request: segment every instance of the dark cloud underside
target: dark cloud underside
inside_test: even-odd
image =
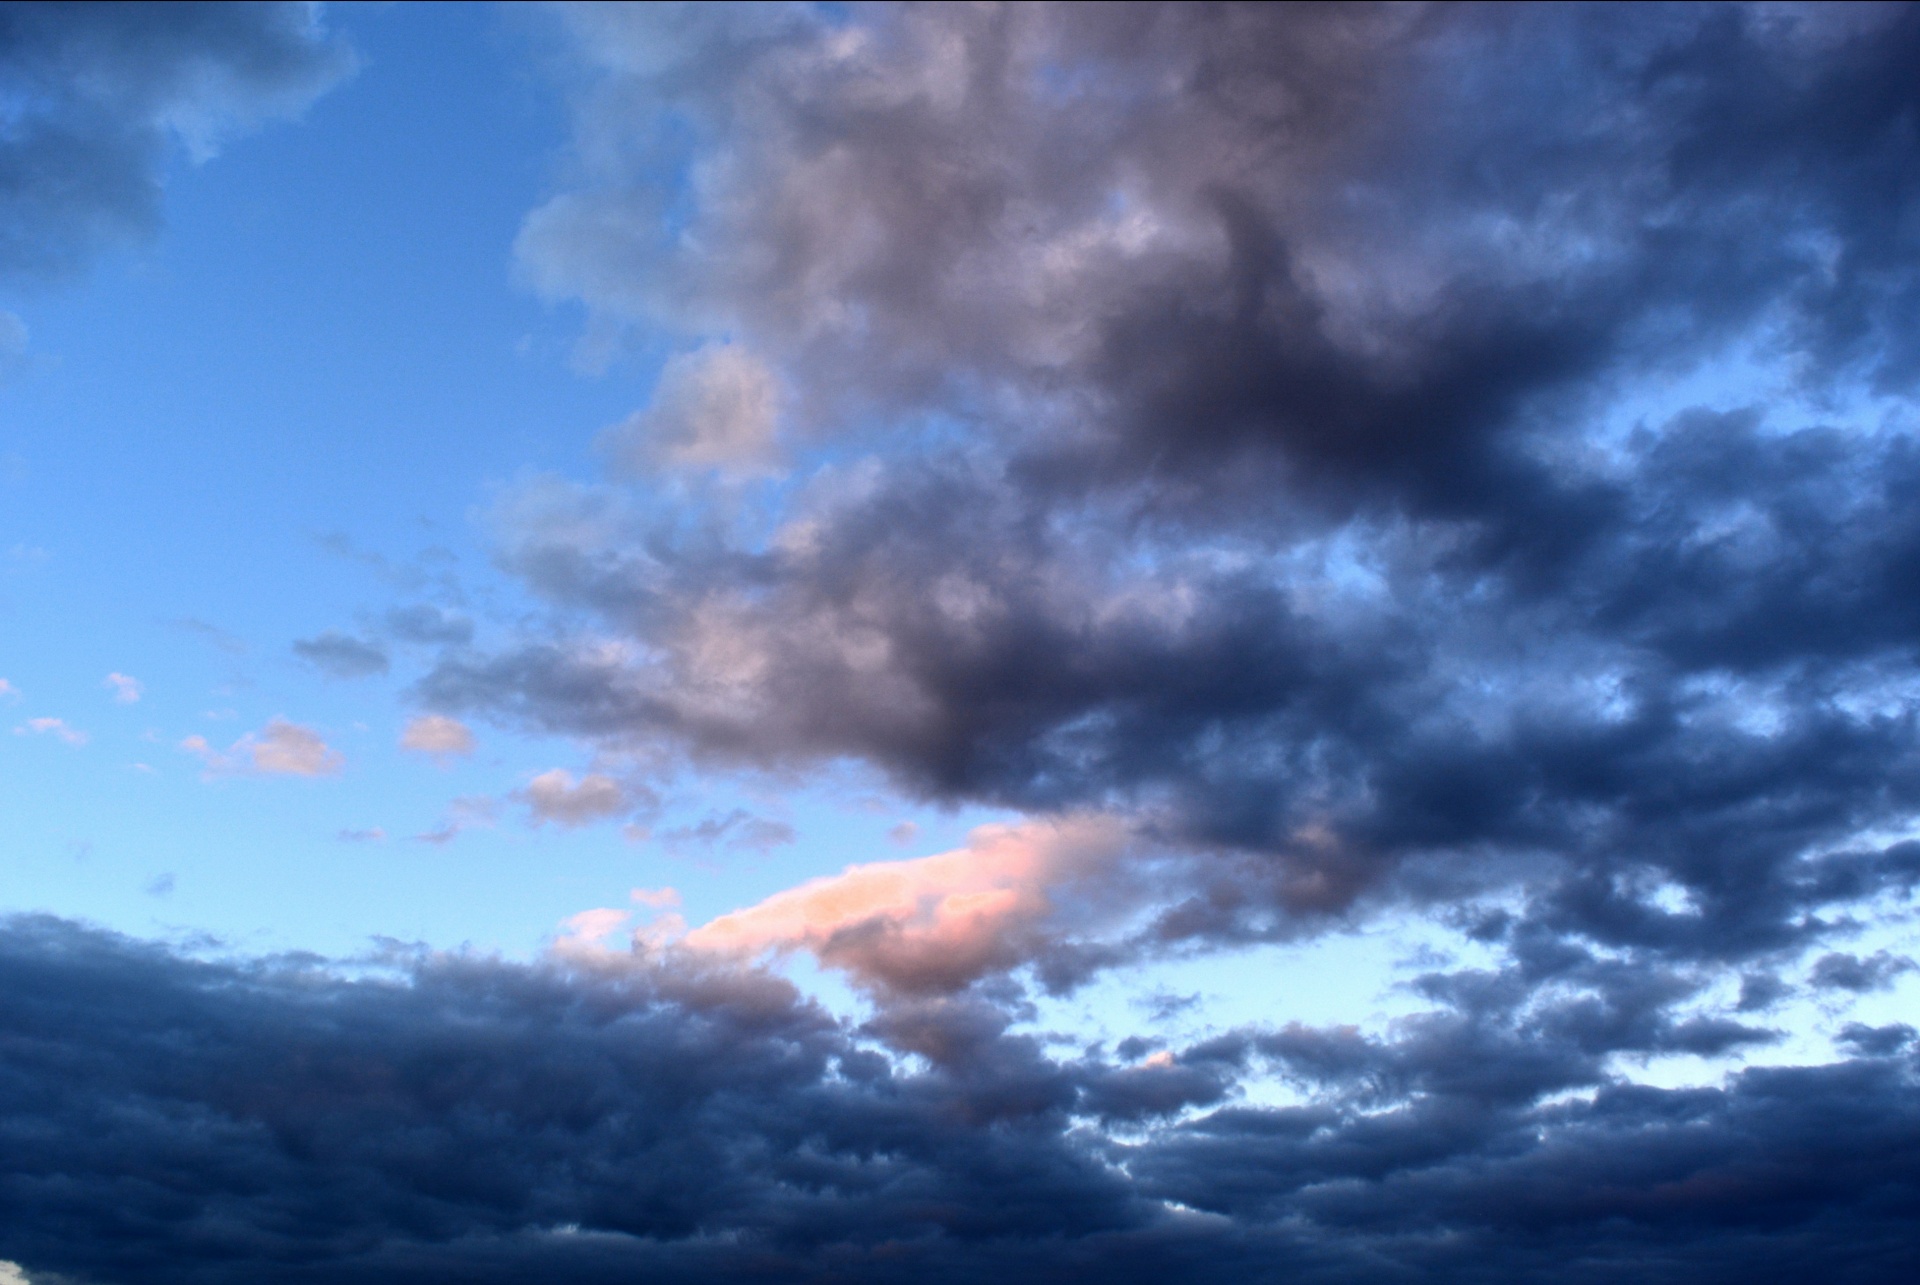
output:
[[[206,964],[50,919],[13,919],[0,932],[0,1255],[78,1279],[200,1282],[693,1279],[1134,1280],[1628,1279],[1642,1281],[1896,1280],[1920,1263],[1910,1232],[1920,1188],[1911,1031],[1861,1034],[1878,1051],[1848,1064],[1737,1075],[1723,1091],[1604,1088],[1590,1102],[1532,1105],[1541,1088],[1591,1082],[1591,1054],[1637,1022],[1642,1042],[1734,1039],[1661,1020],[1658,1005],[1597,977],[1599,1003],[1569,1003],[1522,1022],[1487,994],[1457,1000],[1392,1043],[1297,1029],[1223,1037],[1163,1065],[1049,1060],[990,1006],[962,1000],[896,1009],[859,1036],[762,974],[669,967],[580,973],[452,957],[401,963],[383,980],[344,981],[300,963]],[[1243,1067],[1261,1060],[1323,1090],[1317,1105],[1276,1111],[1218,1105]],[[1202,1110],[1182,1124],[1124,1142],[1087,1127],[1162,1120],[1186,1106]],[[889,1068],[886,1047],[925,1058],[917,1072]]]

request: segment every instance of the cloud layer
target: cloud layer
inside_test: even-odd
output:
[[[1911,1028],[1860,1029],[1852,1062],[1736,1075],[1724,1089],[1666,1091],[1605,1083],[1596,1058],[1604,1047],[1710,1046],[1752,1035],[1677,1021],[1636,970],[1589,958],[1557,1001],[1533,1004],[1523,972],[1428,977],[1435,1011],[1384,1042],[1340,1028],[1248,1030],[1137,1061],[1093,1052],[1060,1060],[979,1000],[898,1005],[860,1031],[839,1024],[770,975],[685,961],[588,968],[437,956],[389,959],[382,974],[349,981],[303,961],[205,962],[42,917],[1,926],[0,1253],[34,1272],[156,1283],[698,1279],[1027,1280],[1486,1280],[1660,1281],[1894,1280],[1911,1271],[1920,1126]],[[1233,1102],[1236,1083],[1259,1066],[1316,1090],[1308,1106],[1256,1109]],[[1600,1081],[1598,1095],[1543,1104],[1543,1095]]]

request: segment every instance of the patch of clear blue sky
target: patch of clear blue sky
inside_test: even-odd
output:
[[[679,886],[695,921],[848,863],[949,847],[976,820],[874,801],[870,784],[842,779],[786,791],[733,782],[690,783],[665,827],[743,807],[793,824],[800,842],[768,854],[673,855],[607,827],[530,830],[513,811],[440,847],[406,837],[434,829],[456,796],[505,794],[548,766],[585,767],[583,747],[483,728],[474,760],[445,769],[396,751],[411,665],[369,680],[328,680],[292,656],[290,642],[408,602],[435,600],[501,621],[520,609],[511,586],[490,571],[480,512],[495,492],[534,471],[593,476],[592,436],[643,402],[654,371],[645,363],[586,378],[569,362],[581,318],[514,285],[511,246],[521,220],[551,188],[568,133],[563,97],[538,73],[523,19],[479,6],[348,6],[328,10],[365,64],[297,123],[272,126],[198,167],[179,159],[168,172],[164,230],[152,244],[112,256],[82,279],[0,297],[31,329],[28,364],[0,383],[0,672],[21,694],[0,699],[0,910],[52,910],[140,934],[209,931],[239,947],[353,952],[375,935],[527,952],[566,914],[621,903],[632,886]],[[348,760],[339,778],[206,780],[177,742],[199,734],[219,748],[278,715],[319,728]],[[147,688],[139,704],[118,704],[101,682],[109,671],[135,675]],[[85,746],[13,727],[54,716],[88,735]],[[922,832],[909,850],[888,842],[886,829],[911,814]],[[343,843],[340,831],[377,829],[384,842]]]

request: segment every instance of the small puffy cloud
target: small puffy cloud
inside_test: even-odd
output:
[[[657,466],[748,474],[772,471],[777,454],[778,386],[768,366],[738,346],[724,343],[672,358],[664,368],[652,404],[603,434],[599,444],[622,469],[639,474]]]
[[[295,641],[292,646],[294,652],[328,676],[336,678],[359,678],[387,672],[390,661],[385,651],[375,643],[329,629],[314,638]]]
[[[171,895],[176,886],[175,876],[170,872],[163,872],[147,882],[143,887],[143,891],[149,896],[158,897],[165,897]]]
[[[54,717],[36,717],[14,728],[15,735],[40,734],[52,735],[72,746],[81,746],[87,744],[89,738],[87,733],[71,727],[62,719]]]
[[[556,768],[535,777],[515,796],[527,805],[536,824],[552,821],[569,828],[581,826],[619,814],[631,806],[628,793],[619,782],[603,774],[588,774],[577,781],[566,769]]]
[[[344,765],[344,756],[326,744],[319,732],[277,716],[258,732],[244,735],[225,751],[216,750],[203,736],[192,735],[180,742],[180,748],[203,759],[208,777],[236,775],[283,775],[313,777],[337,774]]]
[[[18,688],[10,681],[4,678],[0,678],[0,699],[17,700],[20,694]]]
[[[141,699],[145,686],[138,680],[124,673],[114,672],[107,675],[102,685],[113,690],[115,701],[119,703],[136,703]]]
[[[402,733],[400,744],[403,749],[444,759],[450,757],[471,754],[476,746],[473,734],[467,726],[456,719],[436,714],[426,714],[411,719]]]

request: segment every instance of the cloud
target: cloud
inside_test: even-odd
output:
[[[677,934],[665,915],[616,948],[628,909],[590,910],[541,968],[421,961],[406,981],[330,993],[393,1047],[354,1046],[336,1087],[243,1100],[251,1110],[393,1120],[396,1127],[303,1131],[282,1116],[234,1134],[355,1193],[311,1205],[370,1278],[419,1240],[340,1222],[392,1217],[472,1256],[411,1267],[419,1277],[659,1276],[902,1279],[1905,1279],[1920,1116],[1912,1032],[1843,1019],[1908,969],[1904,955],[1836,950],[1860,928],[1888,929],[1919,883],[1920,672],[1916,672],[1920,189],[1920,9],[1265,6],[875,6],[555,9],[576,136],[565,183],[523,226],[516,253],[536,289],[586,308],[589,347],[674,356],[648,408],[607,434],[605,480],[529,482],[498,507],[499,561],[548,610],[515,635],[449,638],[413,696],[441,714],[582,739],[605,761],[777,775],[870,770],[913,801],[1020,817],[935,857],[856,864]],[[1268,1024],[1064,1052],[1031,1031],[1031,991],[1066,992],[1098,971],[1403,920],[1458,934],[1471,957],[1406,979],[1407,1013],[1386,1026]],[[518,792],[537,823],[583,824],[649,805],[628,782],[554,769]],[[860,1024],[835,1022],[757,969],[797,951],[847,974],[872,1006]],[[1747,1066],[1815,1036],[1766,1026],[1805,980],[1832,1050],[1821,1065]],[[463,1183],[424,1209],[396,1173],[437,1175],[459,1154]],[[778,487],[705,486],[691,474],[775,468]],[[723,843],[751,825],[718,817],[662,838]],[[263,981],[229,1001],[303,1012]],[[1675,1066],[1709,1068],[1701,1087],[1654,1087]]]
[[[54,717],[35,717],[14,728],[15,735],[38,734],[51,735],[71,746],[78,747],[88,743],[89,737],[87,733],[71,727],[62,719]]]
[[[1897,1194],[1912,1182],[1920,1125],[1912,1062],[1899,1039],[1860,1034],[1873,1051],[1817,1067],[1745,1070],[1715,1088],[1667,1090],[1609,1082],[1602,1050],[1697,1040],[1639,974],[1596,956],[1560,962],[1558,998],[1531,1004],[1524,978],[1470,973],[1426,980],[1436,1007],[1386,1040],[1339,1028],[1250,1028],[1140,1056],[1053,1055],[989,1004],[957,998],[901,1005],[862,1027],[838,1022],[767,973],[705,969],[688,960],[552,956],[535,964],[422,952],[339,972],[310,958],[201,959],[40,916],[0,926],[0,1020],[14,1038],[0,1110],[0,1181],[12,1202],[3,1251],[33,1274],[212,1285],[275,1279],[411,1281],[816,1279],[850,1270],[877,1281],[1007,1279],[1392,1281],[1419,1278],[1686,1281],[1899,1279],[1911,1261],[1911,1217]],[[1261,1066],[1319,1088],[1298,1105],[1261,1106],[1232,1095]],[[178,1218],[182,1190],[197,1193],[204,1217]],[[209,1236],[210,1217],[245,1234]]]
[[[103,686],[111,688],[114,694],[114,700],[119,703],[138,703],[145,689],[140,681],[127,675],[116,672],[108,675],[103,681]]]
[[[344,758],[313,729],[277,717],[269,721],[260,731],[244,735],[224,752],[214,749],[204,737],[195,734],[180,741],[180,748],[201,758],[207,778],[235,775],[285,775],[311,777],[337,775],[344,766]]]
[[[337,678],[359,678],[387,672],[390,661],[385,651],[376,643],[329,630],[313,638],[294,641],[292,646],[295,653],[329,676]]]
[[[774,848],[795,842],[797,835],[791,824],[754,815],[737,808],[722,816],[709,816],[693,826],[669,828],[652,833],[668,851],[679,855],[695,850],[721,848],[766,854]]]
[[[590,773],[576,780],[566,769],[556,768],[535,776],[514,796],[527,805],[535,825],[553,821],[566,828],[574,828],[618,815],[629,810],[637,801],[621,783],[604,774]]]
[[[749,956],[765,950],[808,950],[829,966],[844,969],[864,984],[909,994],[957,991],[991,971],[1004,971],[1036,960],[1058,944],[1048,929],[1058,896],[1076,882],[1094,882],[1123,855],[1130,838],[1122,827],[1103,817],[979,828],[964,849],[925,858],[859,865],[775,895],[751,907],[720,916],[688,934],[686,944],[694,949]]]
[[[414,841],[427,843],[434,846],[444,846],[469,829],[493,827],[497,811],[497,802],[488,796],[463,796],[452,801],[439,825],[432,830],[411,836]]]
[[[453,756],[471,755],[475,747],[474,738],[469,728],[457,720],[440,715],[427,714],[414,717],[409,721],[402,734],[400,744],[403,749],[444,759]]]
[[[1160,920],[1135,949],[1235,947],[1394,904],[1439,907],[1498,889],[1530,926],[1736,968],[1826,933],[1819,910],[1912,884],[1912,850],[1875,836],[1904,832],[1920,777],[1907,571],[1920,556],[1911,398],[1920,284],[1902,237],[1920,197],[1907,120],[1920,11],[1882,9],[1858,22],[1681,6],[1648,23],[1583,11],[1113,7],[877,8],[850,15],[567,11],[582,168],[521,230],[520,261],[540,289],[587,305],[596,334],[680,335],[689,353],[749,352],[777,385],[795,480],[747,522],[721,499],[631,472],[615,486],[546,482],[501,511],[503,563],[556,610],[548,628],[489,650],[444,655],[419,688],[433,708],[715,765],[786,772],[865,762],[913,798],[1052,816],[1092,810],[1136,817],[1166,845]],[[669,219],[652,176],[681,164],[697,176]]]
[[[55,277],[82,269],[106,249],[149,237],[159,223],[161,172],[168,155],[181,147],[197,161],[213,155],[224,142],[274,119],[295,116],[351,70],[354,58],[326,33],[315,5],[266,3],[249,5],[191,4],[177,6],[28,4],[9,7],[1,37],[0,83],[11,106],[0,152],[0,276],[24,279]]]
[[[392,609],[385,617],[386,627],[393,636],[407,642],[434,644],[463,644],[471,641],[474,631],[471,619],[429,604],[416,604],[408,607]]]
[[[355,843],[375,843],[384,841],[387,836],[385,830],[379,826],[361,829],[348,828],[338,831],[336,837],[340,842]]]
[[[19,689],[9,680],[0,677],[0,699],[17,700],[20,695]]]
[[[598,444],[620,469],[637,472],[656,467],[719,470],[738,474],[770,470],[775,458],[779,395],[774,376],[765,365],[734,345],[719,345],[670,358],[660,377],[651,407],[602,434]]]
[[[1823,989],[1839,989],[1859,993],[1890,989],[1899,976],[1916,968],[1914,961],[1906,957],[1893,955],[1883,950],[1867,958],[1839,952],[1830,953],[1817,960],[1809,976],[1813,985]]]

